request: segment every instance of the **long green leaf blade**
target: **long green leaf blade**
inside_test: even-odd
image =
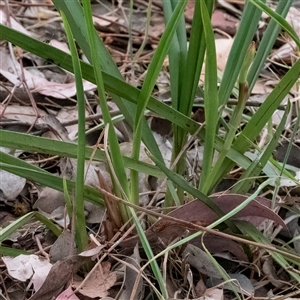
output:
[[[252,40],[258,25],[259,19],[260,21],[261,12],[258,8],[253,5],[250,1],[246,1],[241,21],[240,22],[240,26],[237,32],[229,55],[224,72],[219,91],[220,105],[224,105],[228,100],[234,86],[236,82],[246,53],[249,45]]]
[[[42,137],[35,136],[22,133],[9,131],[0,129],[1,142],[1,146],[15,149],[34,152],[73,158],[77,158],[77,145],[74,143],[50,139]],[[124,163],[126,168],[132,168],[140,172],[153,176],[158,177],[162,177],[162,172],[156,167],[152,165],[139,161],[132,160],[130,157],[123,156]],[[93,161],[108,162],[104,151],[100,149],[95,150],[94,148],[90,147],[85,147],[85,160],[90,160],[91,157]]]
[[[208,177],[212,167],[214,152],[215,136],[217,131],[218,119],[218,107],[219,103],[218,90],[217,91],[218,85],[217,68],[215,43],[213,30],[211,24],[209,14],[205,4],[202,0],[200,3],[206,44],[207,46],[205,66],[204,98],[205,115],[206,131],[205,140],[205,144],[203,156],[203,160],[202,171],[199,186],[201,191],[206,181],[210,178]]]
[[[77,167],[76,177],[75,196],[75,216],[76,220],[75,225],[75,233],[76,243],[78,247],[79,252],[83,251],[88,243],[88,236],[86,231],[86,227],[84,205],[84,191],[85,169],[85,101],[83,85],[82,80],[82,73],[78,55],[75,43],[71,29],[67,19],[63,12],[60,11],[64,25],[67,36],[69,47],[71,53],[74,72],[75,78],[77,101],[78,109],[78,138],[77,159],[76,163]]]
[[[134,126],[134,135],[132,153],[132,158],[138,160],[140,153],[140,148],[142,136],[142,128],[143,124],[142,121],[144,118],[144,111],[146,108],[158,76],[165,58],[169,49],[175,32],[179,22],[184,10],[187,0],[178,3],[168,23],[159,43],[148,69],[138,100],[137,104],[137,108]],[[138,184],[139,180],[137,172],[132,170],[130,175],[131,181],[131,195],[133,203],[138,204]]]

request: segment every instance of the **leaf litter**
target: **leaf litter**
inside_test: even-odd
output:
[[[65,229],[57,239],[38,222],[18,231],[8,239],[1,241],[3,245],[25,250],[32,255],[20,255],[14,258],[2,256],[0,292],[7,299],[146,299],[145,294],[155,299],[151,283],[151,272],[142,268],[146,262],[144,253],[135,235],[122,229],[120,224],[114,221],[115,197],[106,197],[106,204],[113,203],[110,211],[87,203],[86,216],[92,241],[85,252],[77,255],[74,250],[74,237],[64,211],[64,199],[62,194],[46,187],[41,187],[20,178],[0,173],[1,178],[0,217],[0,228],[5,227],[18,217],[17,211],[25,213],[35,208]],[[278,266],[263,247],[246,246],[233,239],[208,232],[175,250],[169,250],[167,261],[160,261],[165,277],[170,299],[231,299],[232,295],[229,291],[234,283],[243,297],[278,297],[282,299],[299,299],[299,286],[294,293],[291,279],[286,271]],[[1,98],[1,127],[5,129],[47,136],[52,138],[76,142],[77,131],[76,122],[77,114],[75,97],[76,92],[73,75],[54,66],[47,66],[43,60],[24,52],[22,59],[30,64],[24,68],[12,55],[6,44],[1,44],[1,86],[10,91]],[[164,29],[161,1],[153,1],[150,30],[146,44],[133,63],[128,60],[128,20],[126,4],[121,1],[115,7],[113,1],[104,1],[105,5],[94,4],[94,24],[127,81],[139,87],[152,54]],[[293,247],[299,255],[299,192],[292,195],[295,184],[280,182],[283,187],[279,206],[275,210],[269,198],[260,196],[236,214],[232,220],[246,220],[266,233],[278,229],[279,237],[284,241],[293,239]],[[186,203],[166,214],[169,219],[163,217],[145,222],[145,232],[153,250],[158,253],[169,245],[199,230],[198,225],[205,227],[217,220],[219,216],[197,199],[193,200],[187,199]],[[21,2],[15,8],[12,4],[9,19],[6,10],[0,9],[0,22],[30,36],[49,40],[50,44],[64,51],[68,51],[57,12],[53,11],[51,1],[44,0],[23,10]],[[221,0],[211,19],[217,35],[218,70],[223,70],[239,22],[242,5],[235,5]],[[76,161],[18,152],[18,156],[54,173],[74,177]],[[91,163],[86,166],[87,172],[86,185],[100,186],[111,194],[111,183],[110,176],[104,165]],[[136,52],[142,43],[146,20],[144,12],[148,5],[145,1],[139,0],[135,5],[132,33],[133,44]],[[274,50],[269,57],[270,64],[294,62],[295,46],[292,41],[282,39],[281,46]],[[151,217],[151,211],[160,207],[148,207],[151,196],[162,182],[157,180],[153,182],[143,173],[140,178],[141,186],[141,204]],[[170,162],[172,136],[165,126],[159,125],[152,129],[168,167]],[[211,197],[226,214],[248,198],[244,195],[230,194],[223,190],[222,194],[216,194]],[[86,116],[91,117],[98,109],[95,99],[95,85],[84,80],[84,87],[88,101]],[[254,89],[264,96],[277,82],[269,68]],[[157,83],[159,98],[165,99],[169,88],[168,65],[167,60]],[[295,143],[288,164],[299,175],[299,145]],[[286,18],[299,34],[299,9],[293,7]],[[23,72],[29,90],[39,101],[38,112],[30,106],[29,96],[23,87],[21,72]],[[193,156],[189,172],[195,178],[202,163],[191,148],[188,155]],[[129,156],[131,149],[130,134],[125,134],[122,147],[124,156]],[[227,272],[230,277],[226,282],[211,259],[211,254]],[[192,21],[193,1],[189,1],[185,15],[188,29]],[[274,156],[282,162],[286,146],[280,146]],[[115,235],[119,230],[125,239],[117,244]],[[92,119],[86,124],[88,129],[100,124]],[[96,262],[91,272],[82,267],[85,263],[90,264]],[[149,122],[159,121],[157,116],[148,115]],[[65,121],[71,123],[75,120],[75,124],[64,126]],[[39,246],[36,240],[37,235],[41,237]],[[142,160],[148,162],[149,158],[145,156]],[[13,153],[14,149],[4,150]],[[288,206],[289,200],[294,207]],[[268,22],[265,16],[262,22]],[[102,174],[97,176],[95,170]],[[89,216],[94,212],[96,217]]]

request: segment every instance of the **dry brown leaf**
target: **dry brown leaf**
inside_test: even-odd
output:
[[[64,194],[61,192],[48,187],[44,187],[40,193],[39,197],[33,206],[34,209],[38,209],[43,212],[50,214],[56,209],[59,207],[64,206],[65,204]]]
[[[53,5],[52,1],[48,0],[28,0],[27,3],[28,5],[26,9],[23,13],[23,16],[29,18],[37,18],[38,20],[42,19],[43,21],[49,19],[49,18],[54,16],[58,16],[58,12],[56,12],[51,9],[46,8],[45,6],[53,6]]]
[[[199,222],[205,226],[209,225],[215,221],[219,218],[217,214],[200,200],[194,200],[189,202],[169,213],[169,216],[183,220],[195,223]],[[266,206],[270,204],[270,201],[268,199],[261,197],[257,197],[256,200],[251,201],[248,205],[237,213],[232,219],[239,219],[247,217],[254,217],[260,217],[264,219],[269,219],[274,221],[281,226],[286,227],[284,221],[275,213]],[[233,210],[247,199],[247,196],[235,194],[224,194],[219,196],[212,196],[210,197],[221,209],[225,214]],[[158,229],[164,225],[164,219],[160,219],[153,227]],[[257,221],[255,220],[254,225],[257,225]],[[250,218],[250,222],[253,220]]]
[[[299,9],[295,7],[291,7],[286,17],[286,21],[291,25],[298,35],[300,35],[300,21],[299,23],[300,15],[300,11]]]
[[[107,218],[111,223],[112,227],[112,232],[108,233],[107,231],[108,240],[109,240],[113,237],[114,233],[115,230],[119,230],[121,228],[122,224],[120,216],[120,214],[117,202],[112,199],[108,194],[104,194],[104,198],[106,210]],[[96,172],[98,176],[99,182],[99,186],[106,191],[111,194],[112,194],[112,190],[111,183],[106,180],[105,179],[100,170],[96,170]]]
[[[217,63],[217,67],[222,73],[225,69],[228,58],[234,39],[230,38],[221,38],[219,39],[215,39],[216,53]],[[205,64],[203,64],[203,65],[200,77],[200,83],[204,82],[205,78]]]
[[[223,289],[214,287],[213,287],[206,290],[204,296],[199,298],[199,300],[223,300],[224,298],[223,293]]]
[[[142,278],[138,273],[141,268],[140,265],[141,258],[140,258],[138,245],[137,244],[134,248],[134,252],[131,256],[126,258],[126,262],[130,265],[125,265],[124,282],[119,294],[118,297],[119,300],[136,299],[142,299],[142,294],[143,282]],[[136,289],[134,289],[136,282],[137,280],[138,282],[136,286]],[[133,298],[133,294],[134,292],[134,296]]]
[[[80,300],[74,293],[70,285],[68,288],[59,295],[57,297],[55,300]]]
[[[40,116],[45,116],[46,114],[44,110],[38,109],[36,112],[32,107],[28,106],[23,106],[15,104],[11,104],[7,106],[4,105],[0,103],[0,116],[1,116],[6,119],[11,120],[19,121],[26,124],[31,125],[37,120],[37,114],[36,116],[37,111]],[[1,51],[0,54],[1,56]]]
[[[187,258],[186,260],[188,263],[199,271],[199,273],[204,274],[210,277],[218,278],[222,278],[222,276],[219,270],[213,263],[210,257],[206,252],[195,246],[191,244],[188,244],[184,251],[182,252],[182,256]]]
[[[45,78],[43,73],[37,70],[31,71],[23,69],[25,79],[29,89],[33,92],[37,92],[44,95],[49,96],[60,99],[68,98],[73,97],[76,93],[76,89],[75,82],[67,83],[63,84],[49,81]],[[6,49],[0,48],[0,54],[1,58],[0,73],[11,82],[18,87],[22,83],[20,80],[22,72],[20,64],[15,60],[13,60]],[[96,85],[85,80],[83,80],[83,87],[85,91],[96,89]]]
[[[295,61],[297,53],[297,46],[295,42],[294,41],[290,41],[286,43],[278,49],[274,51],[270,57],[270,60],[273,61],[277,61],[281,63],[285,63],[289,64]]]
[[[116,273],[110,271],[111,264],[108,262],[103,262],[97,269],[93,271],[88,280],[79,291],[80,294],[87,296],[91,298],[101,297],[105,297],[108,296],[108,290],[115,284],[117,277]],[[81,282],[75,281],[74,284],[78,288]]]
[[[6,256],[2,258],[7,268],[9,274],[14,278],[23,282],[29,279],[31,279],[34,285],[35,290],[38,290],[41,286],[45,279],[52,266],[46,259],[36,256],[38,255],[20,255],[16,257],[6,257]]]
[[[255,289],[254,288],[249,278],[247,278],[244,274],[236,273],[227,273],[231,279],[233,279],[234,280],[230,282],[232,283],[226,282],[224,282],[224,279],[214,278],[210,278],[208,282],[209,286],[216,286],[221,285],[225,288],[223,289],[232,290],[238,290],[243,294],[249,296],[254,296]]]
[[[100,170],[107,184],[111,184],[111,180],[110,175],[107,171],[104,163],[95,161],[89,162],[87,161],[85,164],[85,185],[93,186],[95,187],[99,186],[99,181],[96,172]],[[86,201],[85,200],[84,204],[86,216],[86,221],[93,224],[96,223],[100,223],[105,220],[105,208],[90,202]],[[61,173],[65,176],[69,176],[68,178],[72,179],[76,179],[77,169],[77,164],[76,159],[68,159],[65,170]]]
[[[99,25],[97,26],[105,27],[109,26],[114,22],[118,22],[116,21],[120,18],[116,16],[110,16],[108,15],[103,17],[105,17],[105,20],[104,18],[100,18],[95,16],[93,16],[93,19],[94,25]]]
[[[11,28],[12,28],[20,32],[29,36],[32,35],[29,31],[28,31],[19,23],[11,16],[10,15],[10,20]],[[9,26],[9,23],[7,21],[7,14],[4,10],[0,9],[0,23],[6,26]],[[1,58],[1,62],[2,64],[2,60]]]
[[[271,60],[279,61],[280,62],[291,63],[295,62],[297,55],[297,47],[295,42],[290,38],[288,38],[286,43],[274,52],[271,56]],[[286,17],[286,21],[288,22],[298,35],[300,35],[300,24],[299,20],[300,16],[300,10],[295,7],[291,7]]]
[[[206,233],[203,238],[203,243],[209,252],[213,254],[217,254],[224,253],[234,257],[238,260],[241,261],[248,261],[248,258],[244,251],[243,247],[241,245],[234,241],[227,238],[222,237],[209,234]],[[192,244],[202,249],[203,247],[202,243],[200,239],[195,239],[191,241]]]
[[[169,295],[170,299],[174,299],[172,298],[179,299],[183,299],[178,294],[178,287],[174,281],[173,274],[170,274],[166,273],[166,279],[165,283],[168,295]]]
[[[22,192],[24,188],[26,183],[26,179],[1,169],[0,170],[0,189],[4,195],[4,197],[8,200],[15,200],[18,195]]]
[[[67,283],[71,280],[73,275],[78,269],[81,265],[85,263],[86,260],[82,257],[74,256],[75,257],[70,257],[63,261],[60,261],[54,264],[46,278],[41,287],[29,300],[52,300],[55,296],[59,295],[64,288]]]
[[[224,10],[219,9],[215,9],[212,15],[212,20],[211,20],[213,28],[217,28],[226,33],[232,36],[234,36],[237,30],[239,20],[231,15],[227,14]]]
[[[59,41],[55,39],[51,39],[53,40],[50,40],[49,45],[50,45],[56,48],[69,54],[71,54],[67,43]]]
[[[194,14],[194,10],[195,2],[194,0],[189,0],[186,6],[185,11],[185,18],[190,22],[192,22]]]
[[[285,284],[284,282],[280,280],[276,273],[276,268],[275,270],[273,259],[270,257],[266,259],[263,264],[263,271],[264,273],[270,281],[275,287],[280,288],[284,286]]]
[[[180,237],[184,237],[197,231],[193,225],[189,226],[176,221],[163,218],[159,220],[150,228],[146,232],[147,238],[152,247],[156,250]],[[168,214],[168,216],[202,226],[207,226],[219,219],[218,215],[200,200],[194,200],[179,207]],[[271,204],[268,199],[262,197],[258,197],[254,200],[234,216],[232,219],[244,219],[246,218],[256,226],[260,225],[263,220],[269,219],[286,228],[284,221],[275,213],[265,205]],[[239,244],[226,238],[209,234],[205,234],[204,239],[204,243],[206,247],[211,253],[230,252],[238,259],[243,261],[247,261],[247,257]],[[232,194],[226,194],[219,196],[212,196],[211,199],[226,213],[230,212],[247,199],[247,196]],[[127,247],[136,243],[136,237],[133,237],[123,242],[122,246]],[[201,241],[195,238],[191,243],[201,248]]]
[[[228,58],[232,45],[234,40],[233,39],[229,39],[223,38],[221,39],[216,39],[215,42],[216,46],[217,62],[217,66],[220,71],[224,71]]]
[[[78,120],[78,108],[73,106],[74,107],[64,107],[57,113],[56,117],[61,123],[71,121]],[[72,140],[76,139],[77,138],[78,130],[78,125],[76,122],[75,124],[67,126],[66,127],[68,133],[68,137]],[[89,115],[87,111],[85,111],[85,117],[89,117],[87,116]],[[87,126],[86,124],[86,128],[87,130]]]
[[[103,245],[98,246],[94,246],[94,244],[92,243],[87,247],[88,249],[80,253],[79,256],[86,257],[90,257],[99,256],[102,250],[105,246]],[[92,245],[92,249],[91,247]]]
[[[71,255],[75,255],[76,251],[76,247],[75,243],[74,236],[70,231],[65,229],[62,233],[56,240],[52,246],[49,253],[51,258],[51,262],[53,263],[64,260],[67,257]]]
[[[0,210],[0,228],[4,228],[16,220],[16,218],[12,213],[5,211]],[[0,193],[1,195],[1,190]],[[1,200],[0,202],[1,204]]]

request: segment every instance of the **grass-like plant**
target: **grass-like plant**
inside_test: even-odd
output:
[[[10,147],[23,150],[77,158],[77,174],[76,181],[63,179],[2,152],[0,156],[0,168],[58,190],[71,194],[75,193],[75,201],[73,205],[75,210],[76,242],[79,252],[89,243],[85,227],[83,199],[103,206],[104,202],[101,194],[96,188],[84,186],[84,163],[93,155],[94,160],[110,162],[114,194],[125,201],[119,204],[120,217],[124,225],[129,220],[134,223],[160,288],[161,298],[168,299],[166,288],[159,266],[148,241],[143,230],[136,210],[126,205],[126,201],[136,206],[139,202],[139,192],[138,179],[139,173],[168,178],[169,183],[164,205],[168,207],[174,204],[174,193],[181,204],[185,192],[197,198],[219,213],[220,219],[212,228],[224,221],[235,233],[242,233],[254,241],[268,245],[269,241],[255,228],[247,223],[231,224],[230,218],[258,194],[251,195],[245,203],[226,216],[209,197],[216,186],[234,166],[239,166],[244,170],[239,183],[233,188],[236,193],[247,193],[256,177],[261,174],[265,164],[271,164],[287,177],[295,180],[289,172],[280,168],[280,166],[271,156],[285,124],[288,108],[272,139],[265,149],[257,149],[260,154],[252,162],[244,153],[251,148],[258,148],[255,141],[266,124],[299,77],[300,60],[296,61],[256,112],[248,118],[244,118],[243,113],[246,101],[275,42],[282,27],[300,48],[299,37],[284,19],[291,5],[291,1],[280,1],[275,11],[271,10],[263,1],[250,0],[246,2],[240,24],[222,78],[218,77],[214,36],[210,20],[213,9],[213,0],[195,1],[194,15],[189,38],[187,38],[186,27],[183,14],[187,1],[169,0],[163,2],[166,25],[165,30],[149,65],[145,79],[140,90],[126,83],[93,26],[90,0],[75,1],[52,0],[55,6],[62,16],[71,52],[71,56],[48,45],[0,24],[0,37],[5,40],[41,57],[75,74],[79,115],[78,130],[78,145],[60,141],[54,141],[19,133],[0,130],[1,146]],[[107,134],[108,151],[94,150],[85,146],[85,138],[84,99],[82,85],[82,78],[97,84],[99,99]],[[173,171],[167,168],[151,131],[144,116],[146,108],[173,123],[173,146],[172,161],[179,159]],[[185,168],[185,153],[181,151],[187,142],[188,135],[196,134],[204,143],[204,156],[199,186],[191,186],[184,178]],[[110,95],[124,117],[133,130],[133,146],[131,158],[122,156],[106,101],[106,92]],[[168,106],[151,96],[155,84],[165,58],[168,54],[169,60],[172,104]],[[34,218],[39,219],[59,236],[59,229],[51,222],[38,213],[32,212],[1,230],[0,243],[16,230]],[[203,88],[205,116],[205,124],[201,126],[190,118],[195,97],[199,88]],[[269,14],[271,20],[256,52],[252,40],[257,28],[262,12]],[[229,123],[222,119],[221,112],[236,89],[238,102],[232,114]],[[146,145],[149,155],[155,161],[155,166],[138,161],[142,142]],[[278,253],[268,250],[279,264],[286,268],[289,264],[283,253]],[[89,64],[79,60],[74,40],[88,59]],[[13,250],[0,246],[0,253],[7,255],[15,255],[22,252]],[[205,62],[205,78],[203,87],[199,87],[199,77]],[[289,273],[300,283],[300,277],[296,273]],[[130,169],[130,181],[126,176],[125,167]],[[219,135],[220,123],[225,131],[224,135]],[[260,186],[259,191],[271,182],[267,181]],[[174,244],[177,246],[186,242],[188,238]],[[219,155],[215,163],[213,159],[217,151]],[[242,120],[244,126],[240,127]],[[164,251],[169,251],[173,246]]]

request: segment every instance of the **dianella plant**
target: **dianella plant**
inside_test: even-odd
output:
[[[259,108],[247,115],[244,113],[247,101],[280,31],[284,30],[295,43],[299,52],[300,41],[296,31],[284,20],[293,1],[279,1],[275,10],[269,8],[264,1],[246,0],[240,23],[223,73],[217,69],[215,38],[211,23],[214,1],[210,0],[194,1],[194,13],[188,37],[184,15],[188,0],[162,0],[166,27],[153,54],[140,90],[126,82],[93,26],[91,0],[51,0],[62,17],[71,54],[67,54],[45,43],[27,36],[4,25],[0,25],[0,38],[74,73],[76,79],[77,101],[79,115],[77,144],[61,141],[48,141],[42,138],[0,130],[1,146],[62,156],[76,158],[77,172],[75,180],[60,178],[26,162],[4,153],[0,154],[0,168],[46,186],[65,192],[66,197],[74,194],[74,201],[68,201],[68,213],[75,222],[76,246],[81,252],[89,243],[84,216],[84,201],[89,201],[100,206],[110,203],[100,189],[84,185],[85,160],[104,161],[108,167],[113,187],[112,193],[119,199],[116,206],[111,206],[111,215],[117,227],[134,225],[150,263],[153,272],[158,281],[162,297],[167,299],[167,292],[161,272],[139,218],[139,174],[144,173],[166,181],[164,205],[167,212],[169,207],[183,204],[186,196],[199,199],[215,211],[222,218],[224,213],[209,196],[234,167],[242,168],[240,179],[232,189],[235,193],[244,194],[249,192],[256,178],[261,175],[265,166],[269,164],[291,180],[295,180],[292,174],[285,170],[271,157],[277,145],[289,108],[287,104],[285,115],[267,146],[261,148],[256,144],[259,135],[290,90],[299,79],[300,61],[296,60]],[[85,146],[85,102],[82,84],[83,78],[97,85],[98,101],[104,119],[105,150],[94,150]],[[172,155],[170,163],[166,163],[144,115],[149,111],[172,123]],[[129,158],[122,155],[114,128],[115,122],[110,113],[107,103],[108,94],[117,106],[123,118],[132,129],[132,150]],[[190,184],[186,174],[186,157],[191,137],[203,146],[203,159],[196,184]],[[171,103],[167,105],[152,96],[154,88],[167,56],[169,63]],[[60,235],[60,229],[37,212],[31,212],[5,230],[0,238],[0,243],[15,230],[34,218],[41,220],[56,234]],[[249,234],[253,240],[261,242],[263,238],[252,228],[242,225],[234,226],[227,217],[223,221],[237,234]],[[262,13],[266,13],[271,19],[259,44],[253,41]],[[204,123],[197,123],[191,116],[196,97],[203,99]],[[140,162],[141,150],[143,146],[154,164]],[[86,56],[87,62],[79,60],[78,49]],[[245,154],[254,150],[258,153],[254,159]],[[278,255],[274,258],[284,267],[285,261]],[[227,105],[231,98],[237,100],[232,107]],[[228,107],[229,117],[225,118],[222,112]],[[204,73],[204,84],[200,83],[200,73]],[[113,218],[113,210],[119,212]]]

